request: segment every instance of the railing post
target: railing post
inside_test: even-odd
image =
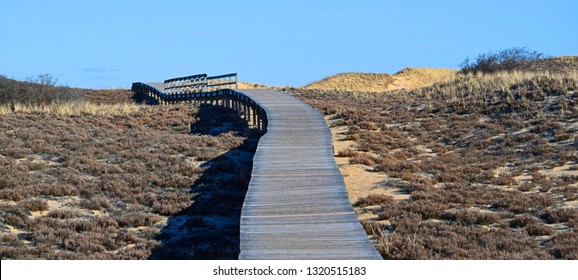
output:
[[[240,98],[238,93],[236,93],[236,100],[235,109],[238,115],[240,115]]]
[[[256,104],[253,104],[252,111],[252,121],[253,127],[255,127],[257,123],[256,118]]]
[[[259,130],[263,130],[262,127],[262,116],[260,111],[260,107],[258,108],[257,109],[257,114],[258,118],[257,122],[258,128]]]
[[[244,117],[245,121],[249,124],[249,106],[247,98],[248,99],[245,95],[244,111]]]

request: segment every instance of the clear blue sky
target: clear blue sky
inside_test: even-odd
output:
[[[406,67],[435,67],[456,68],[465,57],[516,46],[527,47],[553,56],[578,54],[578,1],[517,1],[496,0],[473,1],[415,1],[409,0],[387,1],[312,1],[237,1],[211,0],[203,1],[139,0],[60,1],[0,0],[0,74],[19,79],[46,73],[53,75],[63,84],[86,88],[129,87],[133,81],[159,81],[173,77],[199,73],[218,74],[238,72],[241,80],[276,85],[300,86],[332,74],[343,72],[377,72],[394,73]]]

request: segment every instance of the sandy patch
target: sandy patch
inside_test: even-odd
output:
[[[89,210],[88,213],[92,214],[94,216],[108,216],[110,215],[106,212],[101,210]]]
[[[348,193],[350,202],[353,204],[360,198],[365,197],[371,194],[384,194],[393,196],[396,200],[408,199],[410,195],[400,194],[398,189],[385,188],[382,183],[388,180],[388,176],[381,172],[374,172],[371,167],[358,164],[349,164],[350,158],[346,157],[334,157],[344,178],[345,183]],[[333,139],[334,151],[334,156],[340,151],[348,149],[355,149],[356,145],[354,141],[346,140],[346,133],[348,129],[346,126],[338,126],[336,127],[331,127],[331,131]],[[377,216],[373,214],[360,211],[358,216],[360,220],[371,219]],[[332,121],[332,116],[325,116],[329,126]]]
[[[566,163],[566,164],[552,169],[538,170],[539,173],[549,177],[554,177],[552,178],[563,176],[578,176],[578,170],[572,170],[578,165],[573,163]],[[525,173],[514,177],[517,181],[521,183],[528,182],[532,180],[532,175]],[[569,186],[576,186],[578,183],[574,183]],[[498,171],[505,171],[499,168]]]
[[[238,84],[238,89],[267,89],[272,87],[266,85],[253,83],[247,82],[243,82],[239,81]]]
[[[568,176],[578,176],[578,170],[571,170],[572,166],[573,168],[577,164],[567,163],[565,165],[553,168],[554,169],[543,170],[537,171],[544,175],[551,177]]]
[[[514,179],[520,183],[528,182],[531,181],[532,177],[533,176],[526,174],[522,174],[524,175],[515,176]]]
[[[578,200],[573,200],[575,201],[568,201],[564,203],[564,205],[565,207],[578,209]]]
[[[380,174],[379,172],[369,171],[367,167],[362,165],[357,164],[355,165],[341,165],[340,170],[343,175],[349,196],[350,202],[353,204],[360,198],[368,196],[370,194],[389,194],[390,191],[380,186],[380,183],[389,178],[384,174]]]
[[[46,200],[46,201],[48,205],[49,210],[61,208],[63,204],[63,202],[62,201],[54,200]]]
[[[13,206],[17,205],[17,202],[10,200],[4,199],[0,199],[0,204],[9,206]]]
[[[432,84],[436,82],[440,82],[448,80],[455,78],[457,71],[452,69],[430,68],[406,68],[393,75],[394,80],[391,85],[388,86],[388,90],[397,89],[412,89],[426,86]]]
[[[30,232],[19,229],[12,227],[14,226],[9,225],[5,225],[5,226],[8,230],[8,233],[11,234],[16,235],[24,233],[25,234],[29,233]]]
[[[353,148],[356,146],[355,142],[350,140],[346,140],[346,134],[348,130],[348,127],[344,126],[338,126],[336,127],[332,127],[331,130],[332,136],[333,138],[334,154],[336,154],[340,151]],[[332,120],[328,120],[329,123]]]
[[[49,212],[47,211],[31,211],[29,217],[31,218],[35,218],[39,217],[44,216]]]

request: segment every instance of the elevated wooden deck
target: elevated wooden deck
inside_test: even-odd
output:
[[[163,83],[133,83],[133,90],[149,94],[161,100],[164,104],[210,97],[211,102],[237,110],[239,114],[255,127],[268,131],[260,140],[254,158],[251,178],[241,214],[239,259],[382,259],[365,233],[350,203],[343,178],[333,157],[332,136],[322,115],[313,108],[294,97],[279,91],[267,90],[254,90],[222,89],[212,92],[183,91],[181,81],[189,82],[185,77],[165,81],[163,89]],[[168,84],[172,90],[165,90]],[[229,81],[223,85],[231,85]]]

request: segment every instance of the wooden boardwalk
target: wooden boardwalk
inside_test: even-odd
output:
[[[247,120],[251,120],[255,123],[255,112],[264,112],[263,124],[267,132],[260,140],[254,158],[251,178],[241,214],[239,259],[382,259],[365,233],[350,203],[343,178],[333,157],[332,135],[323,117],[318,111],[294,97],[278,91],[268,90],[246,90],[232,89],[219,92],[223,97],[223,105],[235,109]],[[135,83],[137,89],[148,91],[147,86],[157,91],[156,96],[164,96],[163,83]],[[253,107],[242,105],[252,103]]]
[[[329,129],[323,117],[318,111],[294,97],[281,92],[268,90],[235,90],[246,95],[265,109],[268,121],[267,132],[260,140],[254,157],[252,176],[241,214],[240,259],[381,259],[359,222],[349,201],[343,178],[333,157],[332,137]]]

